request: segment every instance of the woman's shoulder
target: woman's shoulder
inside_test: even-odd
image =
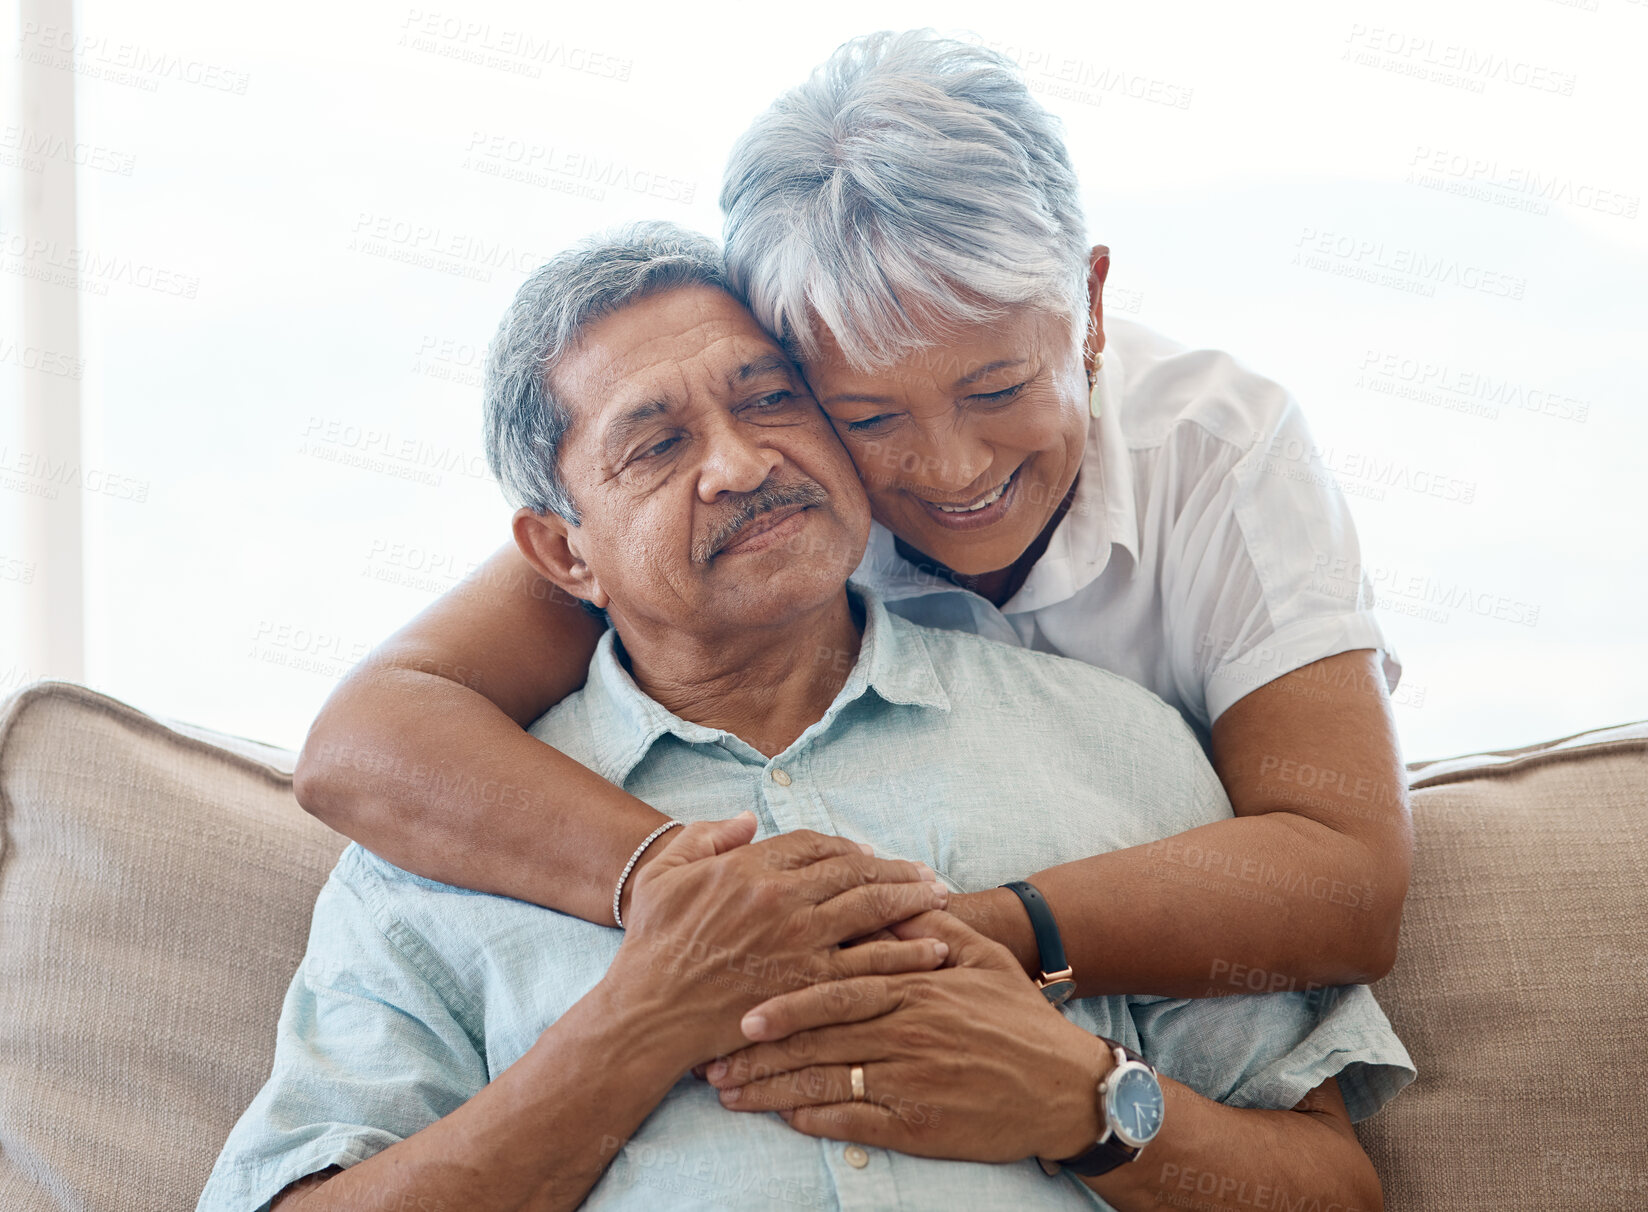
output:
[[[1234,458],[1271,442],[1298,412],[1297,402],[1281,384],[1251,369],[1224,350],[1191,347],[1133,321],[1106,321],[1107,353],[1113,350],[1120,364],[1122,386],[1117,421],[1130,452],[1153,452],[1167,445],[1205,446],[1210,439]]]

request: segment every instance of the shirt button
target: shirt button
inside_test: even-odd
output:
[[[853,1168],[863,1169],[868,1165],[869,1159],[868,1152],[858,1145],[849,1145],[844,1152],[845,1159]]]
[[[791,786],[792,780],[786,771],[780,768],[775,768],[771,773],[772,780],[781,786],[786,787]]]

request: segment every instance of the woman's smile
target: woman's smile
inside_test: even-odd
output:
[[[951,530],[978,530],[992,525],[1006,517],[1015,503],[1021,465],[1003,481],[987,492],[970,500],[954,503],[940,503],[913,492],[909,494],[922,505],[934,523]]]

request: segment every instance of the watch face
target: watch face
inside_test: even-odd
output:
[[[1062,979],[1049,981],[1039,986],[1045,998],[1055,1007],[1062,1006],[1074,993],[1076,985],[1073,979]]]
[[[1131,1064],[1123,1068],[1110,1083],[1106,1098],[1108,1116],[1112,1129],[1127,1144],[1141,1148],[1150,1142],[1160,1130],[1165,1107],[1163,1095],[1159,1082],[1146,1066]]]

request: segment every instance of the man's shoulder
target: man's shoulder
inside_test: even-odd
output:
[[[301,975],[310,987],[353,987],[364,972],[400,967],[404,959],[408,912],[402,896],[414,881],[434,885],[390,863],[353,842],[343,850],[316,898]]]
[[[311,922],[306,963],[312,981],[321,973],[358,964],[415,972],[454,1006],[467,1005],[475,995],[472,978],[463,977],[478,946],[492,932],[517,919],[559,919],[561,915],[506,897],[421,877],[354,843],[346,847],[318,896]]]
[[[1080,709],[1084,727],[1096,713],[1133,714],[1170,728],[1185,726],[1178,712],[1146,687],[1117,673],[1077,659],[1003,643],[970,632],[925,626],[889,612],[893,627],[903,633],[906,642],[918,642],[925,647],[940,682],[955,705],[999,707],[1010,706],[1050,720],[1068,720],[1071,709]]]
[[[416,916],[418,906],[446,898],[482,897],[487,894],[423,877],[398,866],[353,841],[342,852],[317,898],[316,918],[348,916],[368,921],[380,932],[392,934],[397,924]]]
[[[585,685],[554,705],[527,728],[528,733],[587,767],[594,768],[596,761],[593,729],[590,721],[589,702],[591,691],[587,679]],[[588,677],[596,676],[593,661]]]
[[[1146,687],[1112,671],[1074,659],[1005,644],[967,632],[931,628],[897,618],[902,640],[923,645],[936,678],[949,700],[949,711],[912,717],[906,724],[931,759],[954,763],[972,779],[996,789],[1036,787],[1117,814],[1106,818],[1112,826],[1128,825],[1113,837],[1115,846],[1131,845],[1229,816],[1230,806],[1194,732],[1181,714]]]

